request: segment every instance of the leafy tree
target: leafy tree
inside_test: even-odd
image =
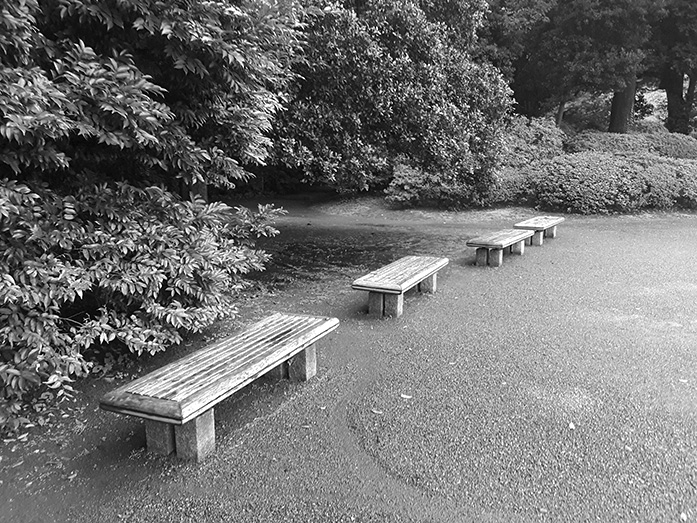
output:
[[[278,122],[277,158],[279,163],[298,169],[307,180],[328,183],[342,190],[362,190],[385,185],[392,177],[395,166],[405,162],[419,170],[430,171],[434,183],[443,185],[450,198],[464,202],[481,202],[485,196],[498,152],[499,124],[506,119],[509,103],[508,90],[499,73],[490,66],[475,64],[464,50],[468,45],[466,38],[457,40],[461,30],[471,36],[472,31],[440,22],[449,12],[464,18],[469,6],[480,6],[479,2],[459,2],[420,4],[412,0],[376,0],[363,3],[357,11],[339,7],[324,11],[308,29],[309,46],[305,59],[296,69],[302,78],[289,109]]]
[[[478,39],[474,49],[474,56],[478,61],[489,62],[501,70],[508,80],[512,81],[515,74],[516,62],[524,57],[531,42],[529,40],[539,26],[548,21],[547,14],[556,4],[558,0],[489,0],[489,7],[486,11],[484,20],[478,31]]]
[[[264,207],[256,213],[194,198],[187,203],[169,191],[182,183],[194,188],[209,184],[229,186],[250,176],[247,165],[265,162],[271,143],[267,134],[295,76],[289,67],[301,43],[302,7],[292,1],[245,0],[240,2],[183,0],[5,0],[0,11],[0,368],[0,427],[17,426],[22,399],[39,386],[60,388],[90,369],[84,352],[100,344],[116,343],[136,353],[158,351],[181,339],[181,332],[199,330],[217,319],[235,313],[234,300],[248,271],[262,269],[268,257],[254,248],[254,238],[276,232],[266,224],[277,212]]]
[[[649,37],[653,13],[659,5],[653,0],[558,0],[546,13],[546,18],[539,16],[541,10],[535,11],[538,21],[525,37],[525,50],[515,64],[516,70],[513,85],[517,98],[523,107],[537,113],[553,104],[559,107],[557,122],[561,121],[566,103],[582,92],[603,93],[614,92],[610,124],[611,131],[624,132],[628,124],[635,92],[637,75],[641,70],[645,54],[644,49]]]
[[[242,165],[263,162],[270,144],[267,135],[272,119],[281,106],[284,91],[292,77],[287,63],[299,46],[295,5],[251,0],[239,6],[226,2],[131,0],[52,0],[39,4],[34,0],[13,0],[3,20],[7,36],[0,47],[3,58],[1,102],[6,118],[2,161],[16,176],[28,167],[38,167],[44,172],[90,168],[117,178],[161,180],[174,177],[226,186],[249,176]],[[39,154],[36,141],[45,134],[49,141]],[[124,162],[124,150],[128,150],[128,162]]]

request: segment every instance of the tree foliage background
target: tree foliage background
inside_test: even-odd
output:
[[[395,170],[404,173],[429,173],[428,177],[397,179],[390,187],[392,197],[405,203],[481,203],[485,198],[497,160],[502,127],[508,116],[511,100],[509,90],[499,71],[487,64],[476,64],[469,55],[485,6],[482,2],[455,0],[443,3],[408,0],[369,0],[356,9],[335,5],[323,10],[308,30],[309,45],[303,61],[294,68],[302,79],[296,86],[289,108],[276,122],[276,161],[308,181],[325,183],[344,191],[385,187],[395,178]]]
[[[697,41],[697,4],[689,0],[492,0],[480,34],[477,58],[490,61],[504,71],[514,90],[518,111],[529,116],[540,116],[556,106],[559,110],[558,121],[563,115],[564,105],[581,94],[597,96],[607,93],[614,95],[610,123],[615,132],[626,132],[637,85],[665,89],[668,99],[668,117],[666,124],[669,130],[686,134],[692,130],[695,82],[695,48]]]

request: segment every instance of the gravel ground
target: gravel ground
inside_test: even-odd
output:
[[[289,214],[279,222],[282,235],[263,244],[275,257],[275,265],[259,279],[260,294],[246,301],[240,322],[223,325],[183,347],[102,379],[84,383],[68,414],[23,441],[7,441],[0,449],[0,522],[336,522],[697,521],[697,215],[661,214],[619,217],[567,217],[555,239],[505,259],[501,268],[474,267],[474,250],[464,246],[469,237],[503,228],[536,214],[533,210],[514,208],[462,213],[388,210],[376,199],[327,203],[288,202]],[[274,310],[337,316],[342,324],[320,347],[318,377],[304,384],[259,380],[216,409],[217,451],[201,465],[145,454],[141,421],[97,410],[98,398],[108,390]],[[451,264],[440,273],[437,294],[407,293],[403,317],[374,321],[366,316],[367,295],[349,288],[352,279],[408,253],[448,256]]]

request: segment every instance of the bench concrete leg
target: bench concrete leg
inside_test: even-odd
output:
[[[316,344],[312,344],[291,358],[288,365],[289,373],[289,378],[294,381],[306,381],[315,376],[317,371],[317,367]]]
[[[285,379],[289,379],[289,367],[288,362],[283,362],[267,372],[266,376],[273,380],[279,381]]]
[[[372,317],[381,318],[384,312],[384,294],[377,292],[369,291],[368,304],[368,315]]]
[[[516,243],[512,245],[511,246],[511,253],[515,254],[522,255],[524,254],[524,250],[525,242],[524,240],[521,241]]]
[[[145,419],[146,442],[147,450],[151,452],[163,455],[168,455],[175,451],[175,446],[174,425],[171,424]]]
[[[553,226],[544,231],[544,237],[551,238],[556,238],[557,232],[557,226]]]
[[[481,247],[476,249],[476,265],[479,266],[483,266],[487,265],[488,261],[488,251],[490,251],[486,248]]]
[[[432,293],[436,292],[437,286],[437,273],[434,274],[426,278],[418,284],[418,288],[419,292],[428,293]]]
[[[403,311],[403,294],[385,294],[384,303],[384,316],[398,317],[402,315]]]
[[[544,231],[535,231],[533,236],[532,239],[532,243],[530,244],[537,246],[541,246],[543,245],[543,241]]]
[[[175,425],[176,454],[180,459],[201,461],[213,452],[215,447],[214,409],[211,408],[196,418],[183,425]]]
[[[498,267],[502,265],[503,261],[503,249],[490,249],[489,254],[489,265],[492,267]]]

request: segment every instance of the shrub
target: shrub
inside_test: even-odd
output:
[[[681,159],[697,159],[697,140],[693,137],[676,133],[645,133],[625,134],[584,131],[569,139],[566,145],[567,151],[572,153],[584,151],[591,151],[613,153],[631,153],[638,154],[649,152],[660,156]]]
[[[501,161],[502,166],[506,167],[517,168],[523,167],[535,161],[548,158],[552,158],[563,153],[564,133],[555,125],[554,121],[548,118],[527,118],[520,116],[513,118],[506,130],[504,137],[504,150]]]
[[[629,153],[639,154],[648,150],[650,142],[647,134],[627,134],[591,131],[586,130],[581,132],[570,138],[565,142],[565,148],[568,153],[576,153],[588,151],[620,154]]]
[[[255,238],[277,234],[266,222],[281,211],[261,206],[256,214],[244,208],[233,209],[221,203],[206,204],[201,200],[187,202],[157,187],[139,189],[127,184],[86,185],[71,196],[61,196],[49,188],[2,180],[0,186],[0,426],[16,426],[21,399],[41,385],[58,389],[88,372],[90,365],[83,355],[87,349],[106,344],[119,345],[137,354],[154,353],[181,340],[181,332],[196,332],[220,318],[236,314],[235,298],[244,285],[243,274],[262,269],[269,256],[254,249]]]
[[[650,135],[651,141],[652,151],[662,156],[680,159],[686,159],[697,160],[697,139],[694,137],[677,133],[661,133],[663,134]]]
[[[669,209],[675,206],[695,208],[697,202],[695,189],[697,185],[697,161],[668,159],[650,153],[627,155],[615,155],[607,153],[586,151],[560,156],[540,163],[533,170],[527,170],[526,176],[529,180],[534,203],[544,209],[583,214],[625,213],[648,209]]]
[[[385,191],[387,201],[400,207],[426,206],[458,208],[477,199],[472,188],[459,183],[457,176],[446,177],[442,172],[437,174],[432,173],[406,163],[400,163],[395,167],[393,178],[389,186]]]
[[[517,204],[524,203],[527,197],[528,187],[528,178],[524,171],[537,162],[557,156],[563,153],[564,134],[550,118],[533,118],[515,117],[507,128],[504,139],[504,146],[501,165],[491,192],[489,203],[510,203]]]
[[[634,121],[630,123],[629,129],[631,134],[667,134],[670,132],[661,121],[654,117]]]
[[[581,96],[576,100],[568,104],[564,116],[564,121],[575,129],[580,131],[590,129],[601,131],[607,130],[609,123],[609,119],[612,96],[607,94],[597,95],[586,94]]]

